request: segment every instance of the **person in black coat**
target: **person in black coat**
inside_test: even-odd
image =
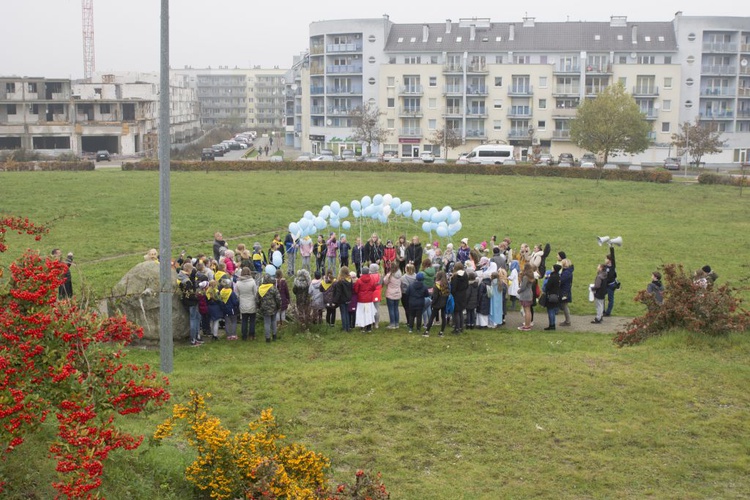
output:
[[[451,292],[454,298],[454,302],[453,325],[454,323],[453,333],[459,333],[463,331],[464,327],[464,317],[463,312],[467,307],[469,283],[469,278],[462,263],[456,262],[453,268],[453,274],[451,278]]]
[[[615,266],[615,255],[614,246],[610,245],[610,252],[605,258],[605,268],[607,272],[607,307],[604,313],[604,316],[610,316],[614,305],[614,299],[615,291],[618,287],[617,274]]]
[[[476,322],[476,311],[478,303],[478,293],[479,283],[476,278],[476,273],[473,271],[468,271],[468,286],[466,295],[467,297],[465,309],[466,309],[466,328],[470,329],[474,329]]]
[[[560,300],[560,271],[563,267],[558,264],[554,264],[552,272],[548,278],[545,286],[545,290],[547,302],[546,305],[548,316],[549,325],[544,330],[556,330],[556,316]]]
[[[406,250],[406,262],[415,265],[415,271],[419,272],[420,268],[423,258],[423,251],[418,237],[414,236],[411,243]]]
[[[367,241],[364,246],[363,257],[363,261],[366,263],[375,263],[379,265],[383,257],[384,248],[379,239],[377,234],[373,233],[371,239]]]
[[[222,232],[215,232],[215,239],[213,243],[213,252],[214,260],[218,261],[221,256],[221,247],[226,248],[226,242],[223,238]]]
[[[425,305],[425,299],[429,293],[427,289],[424,285],[424,274],[420,272],[416,274],[416,279],[407,289],[406,293],[408,298],[407,303],[408,303],[410,312],[408,321],[409,333],[412,333],[414,324],[414,320],[416,317],[417,330],[421,329],[422,325],[422,315]]]

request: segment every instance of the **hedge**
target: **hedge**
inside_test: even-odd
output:
[[[643,182],[668,183],[673,179],[671,173],[664,171],[603,170],[599,168],[558,167],[552,166],[539,167],[524,165],[503,166],[499,165],[469,165],[410,163],[391,163],[387,162],[373,163],[349,162],[273,162],[262,160],[221,162],[205,161],[171,161],[171,170],[191,172],[202,171],[257,171],[280,170],[303,171],[368,172],[394,172],[489,175],[515,175],[549,177],[638,181]],[[122,163],[123,171],[156,171],[159,167],[159,163],[150,159],[133,163]]]
[[[701,173],[698,177],[698,181],[700,184],[713,185],[715,184],[724,185],[740,186],[743,179],[741,176],[724,175],[713,173]],[[744,177],[744,186],[750,186],[750,174]]]
[[[12,161],[0,163],[0,171],[95,171],[95,163],[91,161],[45,161],[17,162]]]

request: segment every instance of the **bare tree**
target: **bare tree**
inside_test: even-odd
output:
[[[449,148],[455,148],[459,146],[463,143],[462,138],[457,129],[446,127],[435,130],[434,134],[429,140],[430,143],[435,146],[439,146],[443,148],[443,155],[447,160],[447,153]]]
[[[381,125],[380,119],[383,114],[377,106],[373,106],[368,103],[351,111],[350,116],[352,120],[352,139],[367,144],[367,153],[371,152],[373,143],[381,144],[385,142],[389,135],[389,131]]]
[[[694,123],[686,122],[681,124],[678,132],[672,134],[672,144],[677,148],[678,152],[687,153],[692,159],[692,163],[699,167],[703,155],[718,153],[722,151],[723,140],[721,138],[721,132],[715,130],[707,124],[702,124],[699,118],[696,118]]]

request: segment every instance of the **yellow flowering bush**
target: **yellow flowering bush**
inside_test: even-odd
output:
[[[197,453],[195,461],[186,468],[185,475],[186,479],[213,499],[274,499],[279,498],[295,500],[328,498],[326,473],[330,466],[329,458],[310,450],[298,443],[284,444],[285,435],[280,434],[271,408],[264,410],[256,421],[250,423],[248,431],[234,435],[222,426],[219,419],[210,415],[205,396],[191,390],[189,404],[174,404],[171,417],[158,426],[153,436],[153,442],[158,443],[174,435],[182,436]]]

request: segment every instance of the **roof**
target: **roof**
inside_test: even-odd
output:
[[[677,52],[677,43],[672,22],[627,22],[620,26],[611,26],[610,22],[537,22],[525,27],[523,23],[489,23],[489,28],[477,27],[475,39],[471,40],[471,28],[464,23],[451,23],[450,33],[446,33],[446,23],[410,24],[393,24],[385,48],[385,52],[455,52],[459,51],[482,52],[547,52],[583,51],[591,52],[628,51]],[[423,33],[425,25],[428,29],[428,40],[423,42]],[[636,33],[637,44],[632,43],[633,29]],[[514,33],[513,40],[510,40],[511,25]]]

